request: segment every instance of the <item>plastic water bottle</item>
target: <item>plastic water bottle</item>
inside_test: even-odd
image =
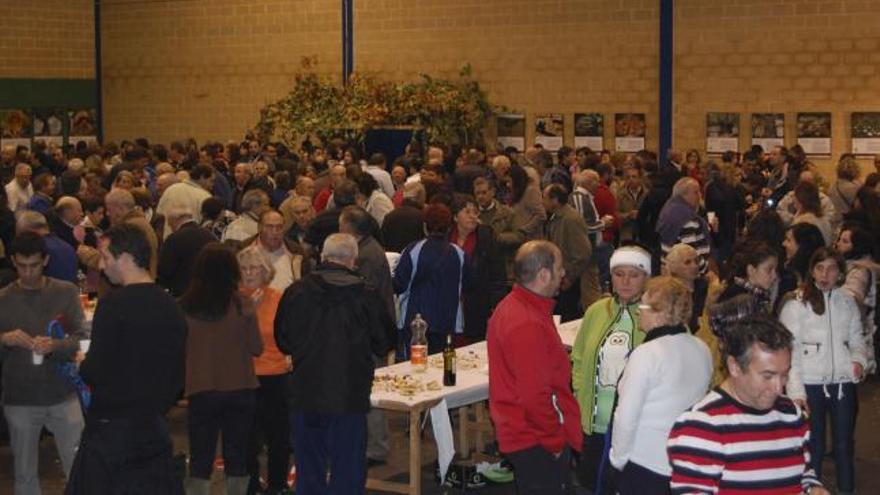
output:
[[[417,313],[411,324],[412,337],[410,347],[410,359],[412,367],[415,372],[423,372],[427,371],[428,363],[427,356],[428,350],[426,334],[428,326],[426,321]]]

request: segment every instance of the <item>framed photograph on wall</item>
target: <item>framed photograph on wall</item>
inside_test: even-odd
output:
[[[0,110],[0,146],[25,146],[30,150],[33,131],[33,116],[29,110],[21,109],[8,109],[6,110]]]
[[[34,141],[40,140],[48,144],[53,144],[60,147],[63,143],[64,137],[64,132],[67,116],[65,111],[59,109],[47,108],[34,109],[33,128]]]
[[[751,144],[761,146],[765,152],[777,146],[784,146],[785,120],[783,113],[759,113],[751,115]]]
[[[97,121],[95,109],[80,109],[69,111],[70,126],[68,138],[68,143],[74,145],[80,141],[93,142],[97,142]]]
[[[525,116],[521,114],[501,114],[496,116],[497,141],[503,148],[512,147],[516,148],[520,152],[525,151],[525,136],[526,132],[525,121]]]
[[[645,149],[646,121],[646,117],[644,113],[615,113],[615,150],[621,152],[636,152]]]
[[[740,129],[739,123],[740,117],[740,113],[730,113],[716,112],[714,113],[707,113],[706,127],[707,147],[707,153],[723,153],[727,151],[731,151],[738,152],[739,137]]]
[[[827,112],[811,112],[809,113],[798,113],[797,118],[797,143],[803,147],[806,154],[811,155],[831,155],[831,113]]]
[[[604,148],[604,116],[600,113],[574,113],[574,144],[576,148],[587,147],[594,151],[598,151]]]
[[[852,153],[859,155],[871,155],[880,154],[880,112],[853,112],[851,118]]]
[[[549,151],[556,151],[563,146],[564,119],[562,114],[537,114],[535,117],[534,127],[535,137],[535,144],[539,144]]]

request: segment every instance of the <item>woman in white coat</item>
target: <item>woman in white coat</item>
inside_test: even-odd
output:
[[[844,282],[845,266],[843,259],[826,248],[820,248],[811,257],[806,278],[801,286],[782,306],[779,320],[793,333],[792,367],[786,389],[789,397],[802,405],[806,404],[810,414],[810,461],[817,477],[821,477],[822,460],[825,453],[826,421],[830,415],[836,468],[838,493],[854,493],[855,481],[853,456],[856,409],[856,384],[862,377],[866,363],[866,348],[862,333],[861,313],[854,299],[839,286]]]
[[[614,414],[609,459],[616,472],[616,490],[619,495],[648,495],[668,493],[671,471],[666,449],[666,442],[673,424],[677,417],[705,395],[712,375],[712,360],[707,346],[687,330],[686,324],[690,317],[692,305],[691,293],[684,283],[670,275],[648,280],[639,308],[641,328],[648,334],[643,344],[633,350],[618,385],[618,405]]]

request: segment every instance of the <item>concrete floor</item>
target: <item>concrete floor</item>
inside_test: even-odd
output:
[[[874,377],[860,387],[860,408],[856,436],[856,468],[858,492],[863,494],[880,493],[880,438],[880,378]],[[406,479],[404,473],[408,458],[408,438],[403,434],[405,419],[402,415],[388,414],[392,433],[392,453],[387,465],[375,467],[370,472],[371,476],[402,481]],[[48,437],[41,442],[40,470],[44,495],[54,495],[63,493],[64,482],[52,439]],[[438,487],[434,482],[433,463],[436,458],[436,448],[426,431],[423,446],[423,481],[425,494],[445,494],[462,493],[458,490]],[[0,495],[13,494],[12,471],[12,456],[7,444],[0,446]],[[176,452],[186,452],[186,426],[184,410],[176,409],[171,413],[170,421]],[[491,495],[516,494],[513,484],[492,486],[475,491]],[[834,463],[826,459],[825,468],[825,483],[834,494]],[[213,495],[221,495],[225,493],[222,480],[222,473],[215,473]]]

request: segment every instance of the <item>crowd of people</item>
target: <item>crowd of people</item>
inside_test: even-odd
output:
[[[835,179],[828,184],[799,146],[734,153],[704,161],[697,150],[626,154],[564,147],[556,151],[411,144],[394,160],[338,139],[293,149],[249,136],[244,142],[152,144],[145,139],[99,145],[3,147],[0,155],[0,324],[3,408],[14,459],[15,494],[39,493],[37,458],[41,428],[52,431],[71,493],[112,493],[134,487],[145,493],[179,493],[165,413],[182,398],[186,403],[190,462],[186,493],[207,494],[220,437],[228,494],[285,493],[291,457],[297,466],[297,493],[362,493],[368,465],[387,461],[389,450],[387,418],[369,404],[373,370],[391,359],[408,360],[413,319],[426,321],[428,353],[440,352],[451,334],[456,346],[488,340],[490,405],[499,451],[512,463],[520,493],[568,493],[575,484],[594,493],[827,493],[820,480],[829,420],[838,494],[855,492],[853,456],[858,384],[875,370],[880,227],[880,156],[869,175],[849,153],[838,158]],[[563,347],[551,317],[582,323],[569,355]],[[86,318],[81,300],[98,298],[93,318]],[[258,461],[266,451],[265,478]]]

